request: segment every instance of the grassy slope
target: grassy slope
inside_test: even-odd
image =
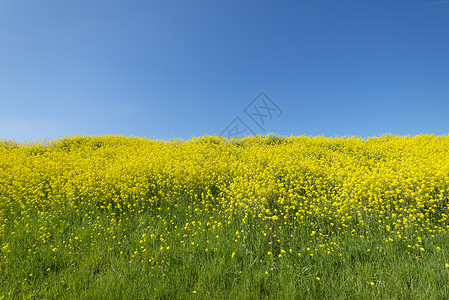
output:
[[[315,214],[302,223],[287,212],[281,218],[271,218],[237,210],[230,211],[226,201],[217,201],[217,197],[195,199],[181,195],[174,200],[156,202],[149,206],[127,209],[90,205],[73,206],[63,201],[47,210],[44,205],[24,208],[18,213],[2,209],[1,222],[0,299],[194,299],[198,298],[235,299],[449,299],[449,237],[447,231],[417,230],[403,230],[401,239],[397,239],[379,223],[378,215],[364,217],[365,226],[359,227],[352,223],[327,225]]]

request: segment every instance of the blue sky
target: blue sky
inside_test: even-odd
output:
[[[426,133],[449,134],[449,1],[413,0],[348,1],[344,0],[292,1],[171,1],[99,1],[1,0],[0,8],[0,137],[20,141],[41,140],[81,134],[96,135],[119,134],[164,139],[209,135],[230,134],[229,128],[259,134],[272,132],[284,135],[375,136],[387,133],[402,135]],[[263,91],[268,98],[256,98]]]

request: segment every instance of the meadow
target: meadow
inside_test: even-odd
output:
[[[0,141],[0,299],[449,299],[449,136],[422,135],[412,136],[385,135],[366,139],[351,137],[284,137],[272,135],[229,139],[212,136],[166,141],[124,136],[74,136],[51,141],[19,143],[9,140]]]

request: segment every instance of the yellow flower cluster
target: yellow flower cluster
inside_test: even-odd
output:
[[[423,231],[434,233],[448,230],[449,160],[449,136],[424,135],[404,137],[386,135],[381,137],[365,139],[350,137],[335,138],[315,137],[281,137],[269,135],[230,140],[217,137],[200,137],[185,141],[180,140],[164,141],[133,137],[113,136],[77,136],[49,142],[19,144],[9,141],[0,142],[0,225],[0,237],[5,234],[5,220],[27,220],[27,216],[47,218],[56,212],[60,214],[67,208],[78,210],[87,216],[94,210],[109,211],[113,214],[131,213],[137,214],[145,210],[185,201],[197,203],[220,205],[223,214],[229,221],[238,216],[243,224],[251,217],[259,218],[271,226],[310,226],[310,237],[316,238],[338,232],[361,236],[369,235],[370,229],[375,225],[388,232],[389,241],[400,240]],[[35,229],[42,243],[52,238],[48,229],[43,226]],[[422,248],[419,240],[411,247]],[[4,252],[9,245],[2,245]],[[69,241],[78,243],[78,238]]]

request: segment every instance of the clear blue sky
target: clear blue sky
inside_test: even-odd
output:
[[[449,1],[413,0],[348,1],[344,0],[290,1],[185,1],[1,0],[0,8],[0,139],[31,140],[82,134],[95,135],[118,134],[164,139],[220,134],[237,116],[256,134],[273,132],[283,135],[340,136],[346,135],[368,137],[388,133],[402,135],[426,133],[449,134]],[[260,105],[261,98],[253,103],[265,116],[263,130],[243,111],[263,91],[280,109],[268,111]],[[266,99],[267,107],[273,105]]]

